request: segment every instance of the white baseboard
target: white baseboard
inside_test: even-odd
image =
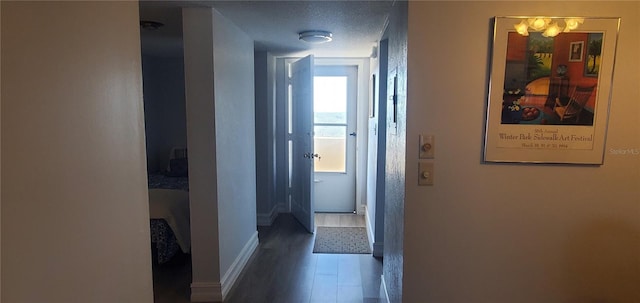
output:
[[[216,282],[195,282],[191,283],[191,302],[222,302],[229,293],[243,269],[254,252],[257,248],[258,244],[258,232],[256,231],[245,245],[238,256],[224,275],[220,283]]]
[[[272,209],[267,213],[261,213],[257,214],[257,225],[260,226],[271,226],[278,214],[279,214],[278,209],[279,208],[277,204],[272,207]]]
[[[384,296],[386,296],[382,299],[384,299],[386,303],[390,303],[390,301],[387,289],[386,283],[384,277],[384,275],[381,275],[381,282],[384,292]]]
[[[220,283],[199,282],[191,283],[191,302],[222,302],[222,288]]]
[[[383,257],[384,247],[384,243],[382,242],[374,242],[373,245],[373,256],[376,257]]]
[[[226,298],[226,297],[232,288],[240,274],[246,265],[248,261],[257,248],[259,243],[258,236],[258,232],[256,231],[245,245],[239,254],[225,274],[223,276],[221,280],[221,289],[222,299]]]
[[[366,204],[364,207],[364,211],[366,224],[367,230],[367,234],[372,251],[374,250],[374,246],[373,246],[375,238],[374,233],[374,229],[371,223],[370,217],[369,216],[368,207]]]

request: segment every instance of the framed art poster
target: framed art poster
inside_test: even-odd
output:
[[[484,162],[568,163],[573,164],[602,164],[603,160],[617,39],[620,18],[545,17],[494,17],[494,27],[484,148]]]

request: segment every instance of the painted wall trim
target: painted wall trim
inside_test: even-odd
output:
[[[222,302],[222,288],[220,283],[214,282],[195,282],[191,284],[191,302]]]
[[[389,303],[390,303],[389,295],[388,294],[386,284],[384,277],[384,275],[381,275],[381,283],[383,288],[384,294],[384,302]]]
[[[363,205],[364,211],[365,220],[367,231],[367,235],[369,242],[370,247],[373,251],[373,244],[375,239],[374,232],[374,226],[372,226],[370,218],[368,209],[368,205]]]
[[[259,243],[257,230],[251,237],[248,241],[243,248],[240,253],[234,261],[229,269],[224,275],[221,280],[221,294],[223,300],[229,293],[236,281],[242,271],[247,264],[250,258],[257,248]]]
[[[260,226],[271,226],[274,221],[278,215],[279,213],[279,205],[275,204],[272,208],[268,213],[258,213],[257,216],[257,225]]]

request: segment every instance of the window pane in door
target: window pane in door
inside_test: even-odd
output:
[[[347,76],[314,76],[314,123],[332,123],[347,124],[347,117],[346,113],[347,109]]]
[[[315,172],[346,172],[346,134],[347,130],[346,126],[314,126],[314,152],[320,156],[314,159]]]

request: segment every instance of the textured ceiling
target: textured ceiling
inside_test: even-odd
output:
[[[393,1],[208,1],[170,2],[142,1],[140,7],[141,20],[151,20],[165,23],[164,27],[154,31],[142,30],[142,44],[144,53],[162,55],[181,53],[181,7],[213,7],[255,40],[256,49],[269,51],[278,56],[311,53],[319,57],[368,57],[381,34]],[[317,45],[305,43],[298,40],[298,33],[305,30],[325,30],[333,32],[333,42]]]

